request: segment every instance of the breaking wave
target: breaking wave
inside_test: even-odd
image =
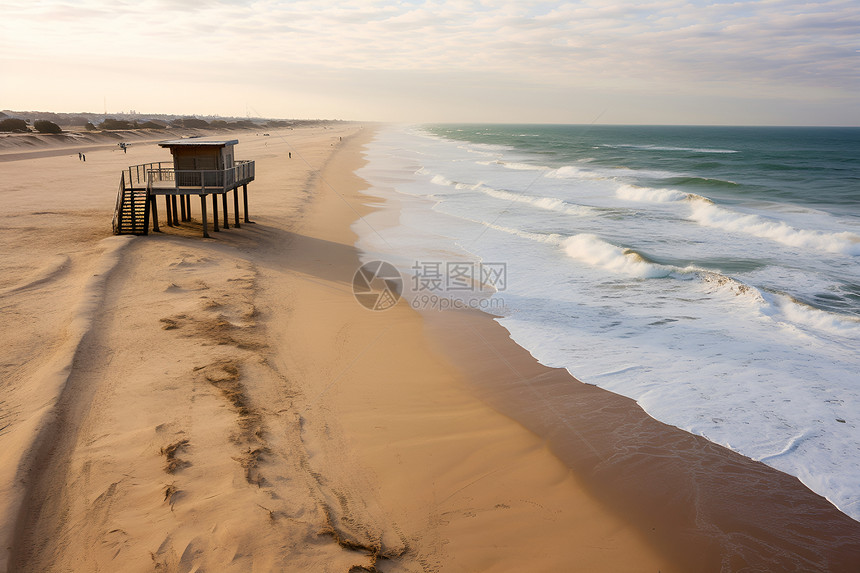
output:
[[[852,255],[860,255],[860,236],[849,232],[833,233],[829,232],[794,228],[783,221],[767,219],[757,215],[739,213],[706,202],[693,202],[691,205],[692,211],[690,219],[701,225],[733,232],[742,233],[761,238],[773,240],[792,247],[807,248],[828,252]]]
[[[661,265],[647,261],[642,255],[632,250],[619,247],[606,242],[592,234],[578,234],[567,238],[563,242],[563,247],[566,254],[572,258],[592,266],[602,268],[614,272],[640,278],[661,278],[669,276],[673,271],[672,267]]]

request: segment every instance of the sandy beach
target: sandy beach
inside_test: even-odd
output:
[[[377,202],[354,172],[362,163],[361,146],[373,136],[373,126],[338,122],[262,134],[238,132],[237,158],[256,160],[257,179],[249,187],[251,223],[202,238],[198,221],[144,237],[111,236],[110,223],[120,169],[170,157],[150,139],[138,141],[125,154],[111,142],[57,142],[30,146],[0,139],[0,180],[6,222],[0,228],[0,303],[4,319],[0,374],[0,572],[5,571],[701,571],[855,571],[860,569],[860,525],[789,476],[650,418],[632,401],[580,383],[564,371],[541,366],[486,314],[450,312],[420,314],[404,304],[376,313],[357,304],[350,285],[360,263],[351,226]]]

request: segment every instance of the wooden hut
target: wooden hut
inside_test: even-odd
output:
[[[171,151],[174,161],[153,163],[131,166],[122,173],[113,224],[114,234],[148,234],[150,218],[153,231],[159,231],[158,211],[156,197],[163,196],[168,226],[175,226],[191,218],[191,195],[200,196],[204,238],[208,236],[208,220],[207,197],[211,196],[213,231],[219,231],[218,202],[220,196],[224,212],[223,228],[229,228],[228,205],[228,194],[233,191],[234,217],[234,226],[240,227],[239,204],[239,186],[243,191],[244,221],[249,223],[247,184],[255,179],[255,166],[253,161],[235,160],[234,149],[239,140],[209,140],[189,138],[161,142],[160,146]]]

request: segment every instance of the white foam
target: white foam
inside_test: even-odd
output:
[[[568,165],[548,172],[545,176],[549,178],[568,179],[581,177],[588,172],[575,166]]]
[[[541,209],[574,215],[583,216],[593,215],[596,211],[592,208],[587,206],[573,204],[557,198],[549,197],[543,197],[495,189],[480,184],[471,188],[485,194],[501,200],[528,204]]]
[[[718,290],[724,290],[731,293],[736,296],[741,297],[748,298],[758,303],[766,303],[761,291],[756,288],[730,277],[710,271],[700,270],[696,270],[695,273],[706,287]]]
[[[774,319],[787,321],[789,325],[822,332],[833,335],[855,339],[860,338],[860,319],[815,308],[784,295],[778,295],[773,298],[779,314],[771,314]]]
[[[446,186],[454,186],[454,182],[442,175],[437,174],[432,177],[431,182],[437,185]]]
[[[546,234],[536,233],[508,227],[485,221],[473,221],[489,228],[499,231],[535,242],[547,244],[557,245],[561,244],[563,237],[557,233]]]
[[[592,234],[579,234],[567,238],[563,243],[565,253],[572,258],[593,266],[602,268],[613,272],[641,278],[658,278],[667,277],[674,269],[645,261],[641,255],[628,249],[623,249],[604,241]]]
[[[668,189],[658,189],[625,184],[620,186],[615,193],[619,198],[632,201],[647,202],[656,202],[660,203],[681,201],[689,198],[689,194],[674,190]]]
[[[797,229],[780,220],[769,220],[757,215],[740,213],[702,201],[691,202],[692,211],[690,219],[702,225],[745,234],[776,241],[789,246],[814,249],[827,252],[854,255],[860,255],[860,235],[848,232],[835,233],[815,230]]]
[[[551,168],[540,165],[498,160],[494,160],[492,161],[484,161],[478,162],[478,164],[485,165],[499,165],[512,170],[529,171],[547,171]]]
[[[616,145],[606,145],[603,147],[616,148],[624,148],[644,150],[655,151],[677,151],[701,153],[724,154],[730,154],[739,153],[739,151],[737,150],[714,148],[683,147],[647,145],[627,144],[620,144]]]

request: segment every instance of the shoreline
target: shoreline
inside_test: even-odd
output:
[[[726,565],[729,569],[851,571],[860,566],[860,524],[792,476],[695,435],[652,418],[633,400],[581,382],[564,369],[545,367],[513,340],[508,332],[491,314],[474,310],[422,311],[433,347],[452,360],[478,398],[524,426],[547,443],[551,451],[576,475],[585,488],[620,518],[633,522],[645,538],[683,571],[710,571]],[[378,205],[378,196],[369,199]]]
[[[429,316],[427,328],[433,340],[465,372],[477,396],[545,440],[550,450],[579,477],[584,487],[609,510],[632,522],[661,553],[684,571],[753,570],[854,571],[860,564],[860,524],[793,477],[700,437],[649,417],[635,401],[580,381],[565,370],[543,366],[510,338],[509,333],[489,315],[475,311],[444,311],[457,317]],[[483,352],[485,360],[473,360]]]
[[[319,456],[329,455],[373,476],[375,523],[386,527],[375,533],[384,551],[404,554],[393,570],[412,570],[418,564],[430,570],[514,570],[518,568],[563,569],[575,562],[590,570],[627,571],[650,569],[674,570],[622,521],[608,514],[578,487],[575,477],[531,433],[476,399],[468,390],[461,373],[445,356],[428,348],[423,318],[403,304],[382,312],[367,311],[354,300],[351,290],[352,273],[360,264],[352,226],[357,216],[372,211],[364,182],[353,173],[361,163],[354,146],[353,155],[335,154],[317,184],[325,190],[310,206],[311,214],[290,241],[296,267],[306,275],[294,289],[300,299],[315,302],[291,309],[294,322],[306,323],[309,318],[343,325],[333,331],[324,328],[292,333],[288,327],[273,337],[302,357],[298,365],[286,359],[282,371],[304,370],[300,362],[330,362],[332,347],[337,348],[338,359],[323,376],[312,374],[302,383],[312,389],[302,410],[316,413],[306,421],[309,434],[320,420],[326,420],[320,436],[331,432],[343,435],[349,451],[326,451],[325,440],[318,436]],[[341,523],[355,523],[355,500],[347,493],[346,515],[337,516]],[[332,268],[322,275],[317,267],[320,247],[327,253],[324,259]],[[367,487],[357,484],[351,490],[359,493]]]

